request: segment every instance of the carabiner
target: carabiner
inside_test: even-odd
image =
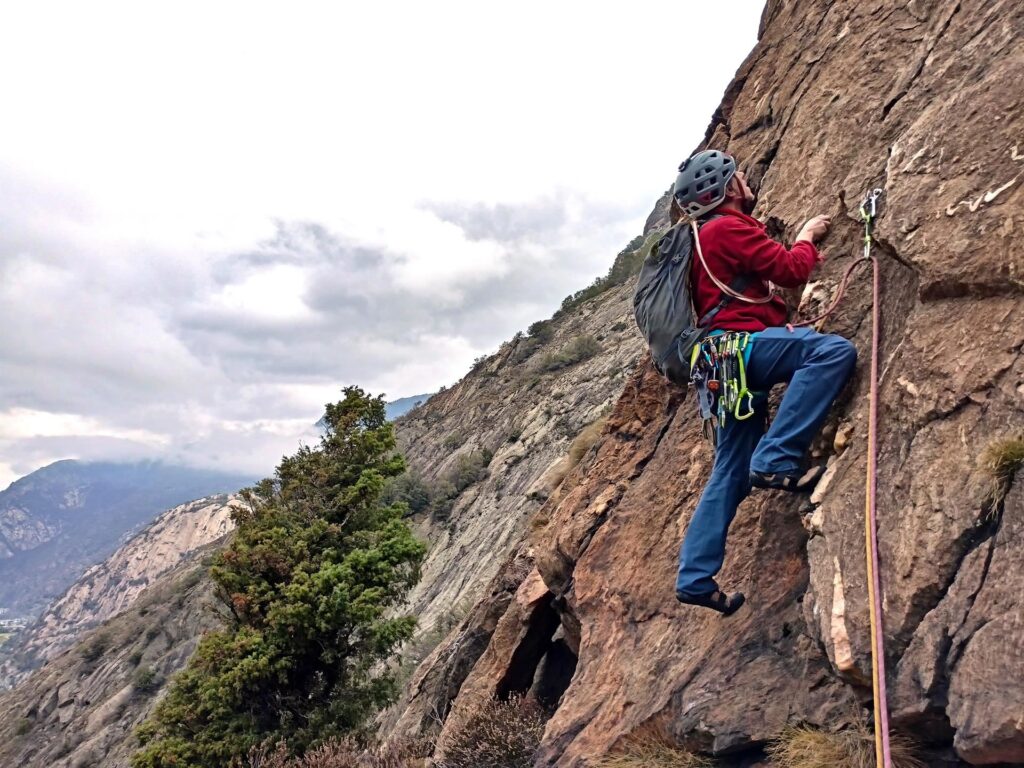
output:
[[[877,200],[883,193],[882,188],[876,188],[868,193],[862,203],[860,209],[861,216],[864,221],[869,221],[877,216]],[[870,213],[867,211],[870,206]]]
[[[733,415],[739,421],[745,420],[751,417],[755,414],[754,401],[754,393],[748,390],[744,390],[739,393],[739,399],[737,400]],[[743,414],[740,413],[741,405],[745,396],[746,402],[747,412]]]

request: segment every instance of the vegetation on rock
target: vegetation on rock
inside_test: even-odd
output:
[[[408,768],[422,765],[424,757],[428,756],[432,747],[427,741],[391,742],[369,746],[360,744],[357,740],[347,737],[333,739],[299,757],[290,756],[285,743],[278,743],[275,747],[263,746],[253,748],[249,755],[249,768]]]
[[[371,398],[358,388],[348,387],[341,402],[327,406],[323,435],[317,448],[304,447],[281,462],[274,475],[242,493],[247,505],[232,514],[238,526],[234,541],[217,557],[211,572],[228,615],[228,627],[205,635],[186,669],[177,676],[151,717],[138,731],[142,747],[131,760],[134,768],[159,768],[182,765],[217,768],[241,763],[253,747],[268,740],[285,742],[300,752],[315,742],[359,728],[373,711],[389,702],[395,693],[394,681],[381,667],[412,634],[415,619],[391,613],[415,582],[424,550],[403,520],[404,504],[384,504],[382,496],[387,480],[404,472],[404,460],[395,451],[395,438],[381,398]]]
[[[492,768],[533,768],[534,756],[544,732],[546,717],[544,709],[533,699],[513,697],[507,701],[493,700],[471,716],[454,734],[443,758],[438,764],[440,768],[478,768],[483,765]]]
[[[648,249],[644,247],[646,243],[643,236],[635,236],[616,257],[607,274],[597,278],[587,287],[567,296],[563,301],[559,310],[554,313],[553,320],[570,312],[586,301],[624,283],[638,273]]]
[[[682,749],[677,746],[663,734],[657,733],[641,734],[630,739],[619,748],[596,761],[595,768],[714,768],[714,761]]]
[[[442,522],[447,520],[458,496],[468,488],[486,477],[493,454],[489,449],[465,451],[456,455],[450,468],[435,482],[431,482],[414,472],[407,472],[389,481],[382,495],[386,503],[403,503],[410,514],[428,513],[433,521]]]
[[[982,466],[992,478],[993,484],[990,495],[992,501],[996,506],[1003,501],[1013,481],[1014,477],[1024,464],[1024,436],[996,440],[986,448],[981,457]]]
[[[600,344],[593,335],[582,335],[573,339],[564,347],[556,352],[551,352],[544,355],[539,364],[540,370],[547,372],[560,370],[595,356],[602,350]]]
[[[872,768],[876,765],[875,744],[872,732],[862,724],[855,727],[832,732],[808,727],[789,727],[768,750],[774,762],[782,768]],[[925,768],[925,764],[915,756],[915,744],[899,733],[894,733],[889,736],[893,768]]]

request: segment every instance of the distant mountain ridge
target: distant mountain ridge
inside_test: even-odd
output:
[[[104,462],[94,463],[66,460],[49,465],[15,482],[0,494],[0,608],[7,609],[6,617],[33,617],[83,574],[87,568],[109,556],[126,537],[165,510],[191,500],[220,493],[231,493],[253,482],[253,477],[149,462],[125,464]]]
[[[416,407],[426,402],[429,398],[433,396],[433,393],[416,395],[398,399],[387,403],[385,409],[387,419],[392,421],[404,415]]]
[[[222,494],[188,502],[165,511],[104,561],[91,567],[30,626],[15,636],[12,641],[0,648],[0,690],[7,688],[75,642],[85,632],[130,607],[142,591],[166,573],[176,569],[216,542],[223,541],[235,526],[230,513],[240,503],[237,496]]]

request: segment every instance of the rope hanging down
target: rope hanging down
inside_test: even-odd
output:
[[[882,621],[881,588],[877,538],[876,498],[877,494],[877,451],[878,373],[880,310],[879,306],[880,290],[878,262],[871,252],[873,226],[877,213],[877,201],[882,193],[882,189],[873,189],[865,198],[860,207],[860,214],[865,227],[863,256],[852,263],[844,273],[835,298],[830,306],[820,315],[812,319],[787,325],[790,330],[796,327],[814,325],[827,318],[834,312],[842,299],[853,271],[861,265],[869,262],[872,266],[873,285],[872,294],[872,328],[865,512],[865,546],[872,646],[872,680],[874,707],[874,731],[877,768],[891,768],[885,663],[884,634]]]
[[[878,261],[871,253],[873,223],[877,213],[876,203],[883,190],[875,188],[865,199],[859,210],[865,227],[863,260],[871,261],[873,276],[872,305],[872,332],[866,486],[865,530],[867,575],[872,643],[872,667],[876,761],[878,768],[891,768],[885,662],[884,633],[882,620],[881,587],[878,551],[876,506],[877,488],[877,438],[878,392],[879,327],[880,311],[879,307],[880,287]]]

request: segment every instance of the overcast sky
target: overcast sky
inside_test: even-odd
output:
[[[155,458],[267,475],[283,453],[291,453],[344,384],[356,384],[392,399],[455,383],[473,361],[537,319],[548,317],[565,295],[590,283],[634,235],[688,152],[697,144],[728,82],[754,42],[762,2],[453,2],[4,3],[0,14],[0,486],[53,460]]]

